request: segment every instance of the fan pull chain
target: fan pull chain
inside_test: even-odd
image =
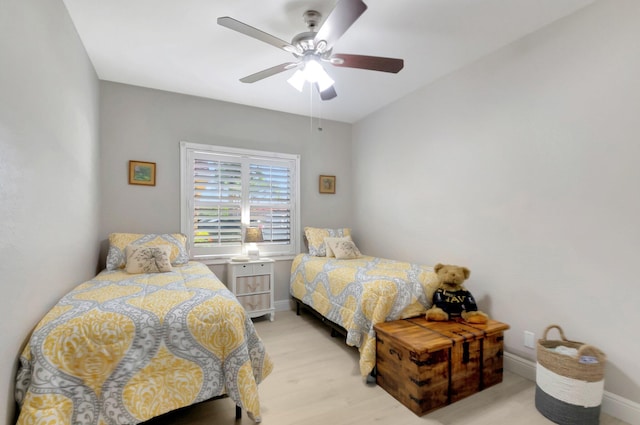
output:
[[[309,126],[310,140],[314,140],[314,129],[318,132],[323,132],[323,125],[322,110],[322,102],[318,102],[317,114],[316,127],[314,127],[314,112],[313,108],[314,102],[314,91],[312,85],[309,89]]]
[[[318,118],[317,123],[318,121],[317,127],[317,131],[321,132],[323,131],[322,122],[322,115],[320,110],[318,113]]]

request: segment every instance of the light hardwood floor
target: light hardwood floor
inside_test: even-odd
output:
[[[553,424],[537,411],[534,405],[535,383],[505,371],[503,382],[467,398],[423,416],[418,417],[375,384],[367,384],[359,374],[357,350],[346,345],[341,337],[331,338],[328,327],[307,313],[297,317],[293,311],[277,312],[275,322],[256,318],[255,325],[274,362],[274,371],[259,385],[262,411],[262,423],[268,425],[348,425],[372,423],[380,425],[451,425],[455,424],[498,425],[504,424],[535,425]],[[241,420],[235,421],[235,405],[229,398],[202,403],[149,421],[147,425],[185,425],[254,424],[244,412]],[[600,421],[601,425],[624,425],[624,422],[603,414]]]

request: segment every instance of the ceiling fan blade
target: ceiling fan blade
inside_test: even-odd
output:
[[[315,37],[316,46],[323,39],[327,44],[325,51],[330,50],[334,44],[364,12],[367,8],[366,4],[360,0],[340,0],[327,17],[318,31]]]
[[[334,86],[331,86],[327,89],[321,92],[319,86],[316,82],[315,84],[316,88],[320,94],[321,100],[325,101],[326,100],[330,100],[336,97],[337,95]]]
[[[365,69],[393,73],[398,73],[402,68],[403,70],[404,63],[403,59],[362,55],[344,54],[335,54],[330,57],[329,62],[335,66]]]
[[[296,52],[296,48],[289,43],[283,40],[258,29],[241,22],[230,17],[220,17],[216,20],[218,24],[251,37],[289,52],[292,53]]]
[[[281,64],[275,66],[258,72],[242,78],[239,80],[244,83],[253,83],[263,79],[274,75],[287,70],[293,68],[299,64],[295,62],[289,62]]]

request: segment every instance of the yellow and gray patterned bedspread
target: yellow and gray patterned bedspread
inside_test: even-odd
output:
[[[257,385],[272,371],[272,363],[251,321],[233,295],[203,263],[191,262],[166,273],[131,275],[122,270],[101,272],[93,279],[78,286],[59,301],[38,324],[21,356],[16,385],[16,398],[21,407],[18,424],[53,424],[76,425],[136,424],[169,411],[225,394],[259,421],[260,409]]]
[[[299,254],[293,261],[290,283],[290,294],[315,310],[331,321],[343,327],[347,332],[347,344],[358,347],[360,352],[360,371],[363,376],[369,374],[375,365],[376,353],[374,324],[417,316],[424,313],[430,306],[432,296],[438,285],[437,276],[431,267],[368,256],[348,260]]]

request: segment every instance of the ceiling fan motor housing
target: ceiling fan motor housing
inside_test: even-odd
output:
[[[311,52],[317,55],[328,54],[329,52],[325,51],[327,43],[323,40],[316,40],[315,38],[317,34],[316,29],[322,17],[320,13],[314,10],[309,10],[302,14],[309,31],[298,34],[293,37],[291,43],[296,49],[299,55],[303,56]]]
[[[315,37],[316,33],[314,32],[305,32],[298,34],[293,37],[291,43],[296,49],[298,54],[302,55],[306,52],[311,51],[315,51],[316,49]]]

